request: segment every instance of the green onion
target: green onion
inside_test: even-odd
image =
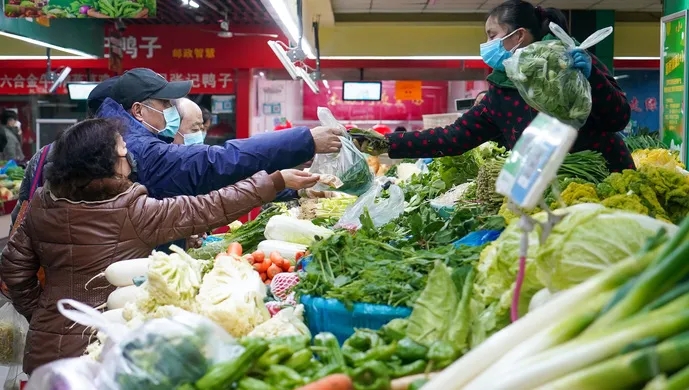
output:
[[[674,374],[667,379],[665,390],[685,390],[689,388],[689,365]]]

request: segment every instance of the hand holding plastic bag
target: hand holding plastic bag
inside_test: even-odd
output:
[[[364,156],[356,147],[348,135],[341,137],[342,147],[339,153],[327,154],[317,154],[308,172],[321,175],[321,182],[315,186],[313,190],[326,191],[338,191],[357,196],[366,192],[373,182],[374,176],[369,167]],[[319,107],[317,112],[322,125],[331,128],[340,128],[346,135],[346,130],[333,116],[329,109],[324,107]]]
[[[609,27],[596,31],[578,46],[572,38],[557,25],[551,22],[549,28],[559,40],[552,40],[536,42],[523,48],[517,49],[513,56],[503,62],[507,76],[512,81],[522,97],[532,108],[556,118],[561,121],[578,129],[585,123],[590,114],[592,105],[591,88],[586,76],[578,69],[574,68],[574,64],[571,51],[575,49],[588,49],[604,39],[612,33],[613,28]]]
[[[208,319],[192,313],[183,312],[170,318],[154,319],[131,331],[124,325],[108,322],[101,313],[87,305],[71,300],[60,300],[57,307],[63,315],[83,325],[96,327],[108,336],[102,359],[102,368],[96,378],[96,388],[115,390],[169,390],[185,384],[192,384],[202,377],[216,363],[235,359],[245,350],[227,332]],[[71,306],[75,309],[67,309],[66,305]]]
[[[357,229],[361,227],[360,218],[367,209],[375,227],[379,227],[388,223],[403,213],[404,209],[404,194],[402,190],[398,185],[390,184],[388,188],[389,198],[383,198],[379,197],[385,187],[380,183],[375,183],[367,192],[359,197],[356,202],[347,207],[343,215],[334,227],[338,228]]]
[[[15,310],[14,306],[10,303],[7,303],[0,308],[0,365],[5,366],[9,366],[17,364],[21,366],[24,356],[24,347],[29,326],[28,321]]]

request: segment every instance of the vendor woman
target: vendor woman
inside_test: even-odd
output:
[[[537,114],[522,98],[505,73],[503,63],[517,49],[542,40],[556,39],[549,30],[549,23],[553,22],[568,31],[564,15],[557,9],[536,7],[525,1],[512,0],[501,4],[491,11],[485,24],[487,42],[480,46],[481,58],[494,71],[488,76],[489,90],[482,100],[451,125],[418,132],[396,133],[385,135],[386,142],[371,142],[363,146],[363,150],[372,154],[389,153],[390,158],[436,157],[461,154],[487,141],[496,140],[511,150],[524,130]],[[629,151],[618,132],[624,129],[630,118],[630,107],[624,94],[604,64],[585,50],[576,49],[571,52],[573,59],[573,67],[585,75],[591,85],[592,97],[592,110],[586,122],[580,130],[572,151],[589,150],[599,151],[606,158],[608,167],[612,171],[620,171],[624,169],[634,169],[634,164]],[[379,150],[371,149],[372,145],[378,145]],[[380,150],[385,145],[387,150]]]

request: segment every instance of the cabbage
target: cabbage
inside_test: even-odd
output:
[[[270,218],[265,228],[264,235],[267,240],[274,240],[303,245],[309,245],[317,240],[327,238],[335,233],[327,228],[317,226],[309,221],[303,220],[288,216],[282,215],[278,215]]]
[[[554,228],[543,245],[539,245],[540,227],[536,227],[529,235],[529,248],[526,265],[526,273],[520,297],[520,316],[525,315],[532,297],[546,286],[552,293],[569,288],[641,249],[647,239],[655,235],[661,227],[673,233],[677,227],[646,216],[606,208],[596,204],[582,204],[555,211],[556,214],[567,214]],[[472,318],[471,346],[475,346],[496,331],[508,325],[513,290],[518,267],[519,244],[522,232],[518,225],[518,220],[514,220],[498,238],[482,251],[477,267],[477,275],[474,285],[471,304]],[[546,213],[538,213],[532,217],[539,221],[546,221]]]

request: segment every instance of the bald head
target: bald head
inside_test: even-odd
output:
[[[174,136],[174,143],[179,144],[184,144],[184,136],[190,134],[202,131],[204,123],[201,108],[193,101],[187,98],[183,98],[175,100],[175,105],[181,117],[181,121],[178,133]]]

